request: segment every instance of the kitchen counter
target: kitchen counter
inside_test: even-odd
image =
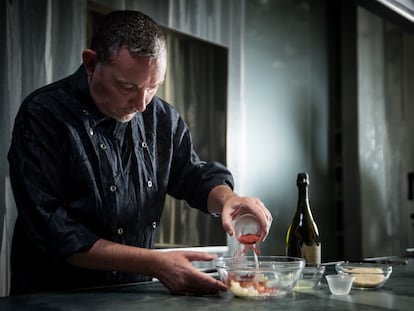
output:
[[[232,297],[229,293],[213,296],[172,296],[160,282],[151,282],[67,292],[56,292],[0,298],[0,311],[19,310],[149,310],[167,310],[171,311],[194,310],[270,310],[280,309],[297,310],[407,310],[413,310],[414,302],[414,260],[409,258],[409,264],[402,266],[394,266],[390,279],[383,287],[377,290],[352,290],[349,295],[341,296],[331,295],[325,281],[319,288],[292,292],[284,297],[268,300],[248,300]]]

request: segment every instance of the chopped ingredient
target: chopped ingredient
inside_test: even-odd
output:
[[[276,289],[272,287],[269,287],[268,280],[263,274],[257,274],[252,277],[245,277],[237,281],[232,279],[230,282],[230,289],[235,296],[244,297],[252,297],[269,296],[274,293],[275,293]]]

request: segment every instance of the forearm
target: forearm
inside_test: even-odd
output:
[[[119,271],[153,276],[155,274],[159,253],[148,249],[140,248],[116,243],[103,239],[99,239],[89,250],[75,254],[68,258],[67,262],[72,265],[92,270]]]
[[[67,260],[69,264],[88,269],[106,270],[109,271],[113,270],[134,273],[151,276],[160,280],[171,292],[176,294],[193,293],[200,293],[202,294],[215,293],[220,290],[225,291],[227,287],[223,283],[208,275],[196,269],[191,263],[193,261],[212,261],[216,256],[205,252],[177,251],[162,252],[146,249],[123,245],[100,239],[87,251],[76,254],[72,256]]]
[[[221,214],[225,203],[229,198],[236,195],[231,188],[227,185],[223,184],[224,185],[219,185],[215,187],[210,191],[207,204],[208,206],[208,211],[213,214]]]

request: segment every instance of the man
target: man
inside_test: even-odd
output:
[[[165,38],[159,26],[148,16],[136,11],[117,11],[108,15],[95,35],[90,48],[82,52],[83,65],[71,76],[35,91],[24,100],[16,118],[11,147],[8,156],[12,184],[18,212],[13,241],[11,260],[12,272],[11,295],[50,290],[70,289],[145,281],[157,277],[173,294],[210,294],[227,289],[224,284],[194,268],[190,262],[214,260],[215,256],[207,253],[182,251],[162,252],[151,250],[167,193],[179,199],[185,200],[193,207],[212,214],[221,214],[223,227],[228,234],[233,235],[232,220],[240,214],[251,213],[259,219],[265,239],[273,217],[259,199],[239,196],[232,191],[233,180],[229,171],[220,164],[201,161],[193,148],[189,129],[176,110],[154,95],[164,79],[167,63]]]

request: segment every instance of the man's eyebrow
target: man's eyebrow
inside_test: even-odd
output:
[[[127,84],[137,86],[133,83],[122,79],[115,78],[115,81],[123,84]]]
[[[120,79],[117,79],[116,77],[115,81],[120,85],[132,88],[138,89],[138,86],[135,84],[131,82]]]
[[[123,79],[114,77],[115,82],[125,85],[127,85],[137,88],[139,88],[139,86],[131,82],[124,80]],[[157,84],[152,86],[151,88],[155,88],[158,87],[165,82],[165,79],[164,79]]]

